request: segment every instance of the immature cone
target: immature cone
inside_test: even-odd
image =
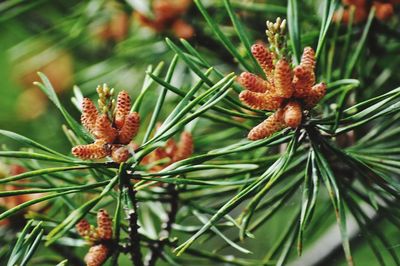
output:
[[[292,128],[296,128],[301,124],[302,118],[302,108],[299,102],[295,101],[291,101],[285,106],[283,116],[284,123],[288,126]]]
[[[101,266],[106,261],[108,257],[109,249],[103,244],[97,244],[99,245],[92,246],[89,250],[84,259],[84,262],[85,260],[87,266]]]
[[[273,90],[273,87],[265,80],[258,76],[248,72],[244,72],[239,76],[238,81],[239,83],[248,90],[253,92],[264,93]]]
[[[375,16],[379,19],[383,21],[387,20],[391,17],[392,17],[394,13],[394,9],[392,4],[388,3],[382,3],[375,1],[374,0],[373,5],[376,9],[376,11]]]
[[[307,108],[310,109],[314,107],[324,96],[326,92],[326,84],[324,83],[320,83],[315,85],[314,85],[311,90],[309,95],[304,100],[305,103]]]
[[[114,146],[116,147],[112,147],[111,156],[113,161],[117,163],[120,163],[125,162],[132,156],[129,150],[126,146],[120,146],[122,147]]]
[[[181,19],[177,19],[171,26],[172,30],[175,36],[179,38],[188,39],[192,38],[194,36],[195,32],[193,27],[183,20]]]
[[[118,137],[120,145],[121,144],[128,144],[137,133],[140,123],[140,117],[138,113],[136,112],[132,112],[134,113],[131,113],[126,116],[124,124],[119,133],[119,137]]]
[[[253,55],[265,73],[269,79],[274,68],[273,61],[273,56],[264,45],[260,44],[255,44],[251,47],[251,51]]]
[[[239,99],[244,103],[250,107],[254,109],[261,110],[275,110],[279,108],[282,102],[282,98],[278,97],[274,97],[267,93],[258,93],[246,90],[242,91],[239,95]]]
[[[117,135],[118,134],[116,129],[112,127],[112,125],[107,115],[103,114],[97,117],[96,124],[94,134],[97,139],[101,139],[107,142],[108,143],[112,143],[116,139]]]
[[[177,148],[174,153],[172,159],[173,162],[176,162],[187,158],[191,156],[193,152],[193,140],[192,135],[188,132],[183,132],[181,135],[179,145],[178,143]]]
[[[274,81],[276,93],[276,97],[277,96],[285,98],[289,98],[291,97],[293,93],[292,82],[292,70],[288,62],[284,59],[280,59],[277,63],[275,68],[274,77]]]
[[[124,124],[125,118],[128,114],[129,114],[131,105],[131,100],[129,95],[126,91],[122,90],[118,95],[117,99],[117,103],[115,113],[115,118],[114,122],[117,129],[121,129]]]
[[[309,69],[313,72],[315,71],[316,62],[315,59],[315,53],[312,47],[305,47],[302,54],[301,61],[300,65],[305,67]]]
[[[314,84],[315,80],[314,76],[309,68],[305,68],[307,67],[300,65],[294,68],[294,70],[293,87],[294,85],[294,96],[299,98],[303,98],[307,96],[309,93],[313,84]]]
[[[113,232],[112,229],[112,221],[109,216],[106,210],[102,209],[100,209],[97,214],[97,232],[100,239],[104,240],[108,240],[112,239]]]
[[[250,131],[248,135],[248,139],[253,140],[257,140],[262,139],[268,137],[279,130],[285,127],[285,125],[282,120],[282,110],[278,110],[261,123],[255,127]]]
[[[106,146],[106,142],[102,140],[98,140],[94,143],[85,145],[79,145],[72,148],[72,154],[75,156],[84,160],[93,159],[100,159],[105,157],[109,155],[109,151],[107,147]]]
[[[91,226],[90,225],[86,219],[81,219],[75,226],[77,231],[80,236],[84,238],[88,236],[89,236],[91,230]]]
[[[84,127],[91,133],[93,133],[95,129],[96,121],[98,116],[98,112],[95,105],[94,104],[90,99],[86,98],[84,98],[82,104],[82,109],[81,122]]]

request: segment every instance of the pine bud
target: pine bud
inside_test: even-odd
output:
[[[273,87],[265,80],[258,76],[248,72],[243,72],[238,79],[238,82],[245,88],[250,91],[262,93],[273,90]]]
[[[80,158],[84,160],[93,159],[100,159],[105,157],[109,155],[109,150],[107,149],[106,144],[103,140],[98,140],[94,143],[85,145],[79,145],[72,148],[72,154],[76,157]]]
[[[134,112],[129,114],[125,117],[125,121],[124,124],[119,133],[119,143],[122,144],[128,144],[137,133],[139,128],[140,122],[140,117],[138,113]]]
[[[239,99],[245,104],[254,109],[261,110],[275,110],[279,108],[282,102],[282,98],[278,97],[274,97],[270,95],[272,94],[266,93],[258,93],[246,90],[242,91],[239,95]]]
[[[285,125],[282,120],[282,109],[278,110],[261,123],[255,127],[250,131],[248,135],[248,139],[253,140],[257,140],[265,138],[280,130],[285,127]]]
[[[85,262],[87,266],[101,266],[107,260],[109,253],[109,249],[103,244],[97,244],[99,245],[92,246],[89,250],[84,259]]]
[[[119,163],[125,162],[126,161],[132,156],[129,150],[126,146],[120,146],[114,145],[111,152],[111,156],[114,162]]]
[[[285,98],[289,98],[291,97],[293,93],[292,80],[292,70],[288,62],[284,59],[281,59],[277,62],[274,75],[274,81],[276,96]]]
[[[305,67],[301,65],[300,65],[294,68],[294,70],[293,87],[294,85],[294,96],[298,98],[302,98],[306,97],[311,89],[312,85],[314,85],[315,81],[315,77],[312,73],[310,69]]]
[[[287,103],[284,109],[283,118],[284,121],[286,125],[292,128],[296,128],[301,124],[302,118],[302,108],[299,102],[295,101],[290,101],[292,102]]]
[[[315,54],[314,50],[310,47],[305,47],[301,58],[301,62],[300,65],[305,67],[311,70],[311,71],[313,74],[315,69],[316,63],[315,58]]]
[[[379,20],[384,21],[388,20],[389,18],[393,16],[394,12],[394,8],[392,4],[388,3],[382,3],[375,1],[373,3],[374,8],[375,6],[376,11],[375,15]]]
[[[265,46],[261,44],[255,44],[251,47],[251,51],[253,55],[256,59],[261,67],[268,78],[270,78],[272,72],[274,68],[273,63],[273,56]]]
[[[82,109],[81,122],[84,127],[91,133],[93,133],[95,128],[96,121],[98,116],[98,112],[95,105],[94,104],[90,99],[86,98],[84,98],[82,104]]]
[[[193,140],[192,135],[188,132],[182,132],[178,146],[177,144],[177,149],[173,155],[172,160],[173,162],[177,162],[178,161],[183,160],[189,157],[193,154]]]
[[[309,94],[304,100],[305,104],[307,109],[310,109],[314,107],[324,96],[326,92],[326,84],[324,83],[320,83],[313,86]]]
[[[79,221],[75,226],[78,233],[82,238],[84,238],[90,235],[91,228],[90,225],[86,219],[83,219]]]
[[[115,120],[114,122],[117,129],[121,129],[124,123],[125,119],[125,117],[129,114],[131,106],[131,100],[129,94],[125,91],[123,90],[118,94],[117,101],[115,116]]]
[[[108,240],[112,239],[113,234],[112,229],[112,221],[109,216],[106,210],[102,209],[100,209],[97,214],[97,232],[100,239],[104,240]]]
[[[95,130],[94,134],[97,139],[101,139],[104,140],[108,143],[113,143],[117,136],[117,129],[113,128],[111,123],[107,115],[106,114],[102,114],[97,118],[96,123]]]

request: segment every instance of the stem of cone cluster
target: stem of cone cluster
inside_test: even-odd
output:
[[[136,195],[137,192],[134,189],[130,181],[130,178],[126,171],[126,166],[123,164],[121,164],[120,169],[120,185],[121,193],[126,192],[129,202],[128,206],[125,206],[129,225],[129,247],[128,249],[131,256],[131,259],[134,266],[143,266],[143,262],[141,250],[140,239],[140,235],[138,231],[139,227],[138,222],[138,211]]]

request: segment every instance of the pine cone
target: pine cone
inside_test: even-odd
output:
[[[258,76],[248,72],[243,72],[238,79],[238,82],[245,88],[250,91],[254,92],[263,93],[273,90],[273,87],[265,80],[259,77]]]
[[[288,62],[284,59],[280,59],[276,64],[274,76],[274,82],[276,95],[275,96],[286,98],[290,98],[291,97],[293,93],[292,80],[292,70]]]
[[[309,93],[311,89],[312,85],[314,85],[315,81],[315,77],[312,73],[310,69],[305,67],[301,65],[294,68],[294,76],[293,80],[294,92],[294,96],[298,98],[302,98],[306,97]]]
[[[98,140],[94,143],[85,145],[79,145],[72,148],[72,154],[76,157],[80,158],[84,160],[93,159],[100,159],[105,157],[109,155],[109,151],[106,146],[106,142],[103,140]]]
[[[177,147],[175,154],[173,154],[172,161],[175,162],[186,159],[186,158],[190,157],[193,153],[193,140],[192,135],[188,132],[182,132],[180,139],[180,141]]]
[[[314,107],[324,96],[326,92],[326,84],[324,83],[320,83],[313,86],[309,94],[304,100],[305,104],[307,109],[310,109]]]
[[[111,155],[112,158],[114,162],[119,163],[125,162],[126,161],[132,156],[128,148],[125,146],[114,145],[112,148]]]
[[[86,219],[83,219],[79,221],[75,226],[78,233],[82,238],[89,236],[91,229],[90,225]]]
[[[250,107],[254,109],[261,110],[275,110],[279,108],[282,102],[282,98],[278,97],[274,97],[270,95],[272,94],[266,93],[258,93],[246,90],[242,91],[239,95],[239,99],[244,103]]]
[[[109,249],[103,244],[97,244],[99,245],[92,246],[89,250],[84,259],[84,262],[85,260],[87,266],[101,266],[107,260],[109,253]]]
[[[118,94],[114,122],[117,129],[121,129],[123,126],[125,119],[125,117],[129,114],[131,106],[131,100],[129,94],[124,90]]]
[[[282,111],[283,110],[279,109],[265,120],[250,131],[248,135],[248,139],[253,140],[257,140],[262,139],[268,137],[274,133],[285,127],[285,125],[282,120]]]
[[[302,118],[302,108],[299,102],[295,101],[291,101],[285,106],[283,115],[283,119],[286,125],[292,128],[296,128],[301,124]]]
[[[254,56],[266,75],[269,79],[271,78],[271,74],[274,69],[273,60],[273,56],[265,46],[261,44],[255,44],[251,47],[251,51],[253,55]]]
[[[124,124],[119,133],[119,143],[122,144],[128,144],[137,133],[140,123],[140,117],[138,113],[136,112],[132,112],[134,113],[131,113],[126,116]]]
[[[89,132],[93,134],[95,127],[96,121],[98,116],[98,112],[95,105],[94,104],[90,99],[86,98],[84,98],[82,103],[82,107],[81,122],[82,124]]]
[[[96,123],[95,130],[94,134],[97,139],[101,139],[107,142],[108,143],[113,143],[117,136],[117,129],[113,128],[111,123],[107,115],[106,114],[102,114],[97,118]]]
[[[109,216],[106,210],[102,209],[100,209],[97,214],[97,232],[100,239],[104,240],[108,240],[112,239],[113,234],[112,227],[112,221]]]

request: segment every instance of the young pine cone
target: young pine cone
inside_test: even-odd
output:
[[[302,98],[306,97],[309,93],[311,89],[312,85],[314,85],[315,81],[315,78],[310,69],[304,66],[300,65],[294,68],[294,70],[293,87],[294,85],[294,96],[298,98]]]
[[[279,108],[281,104],[283,99],[279,97],[275,97],[272,95],[268,93],[258,93],[247,90],[243,91],[239,94],[239,99],[244,103],[250,107],[257,110],[275,110]]]
[[[120,144],[128,144],[137,133],[139,128],[140,122],[140,117],[138,113],[137,112],[133,112],[133,113],[128,114],[125,119],[125,121],[119,133],[118,139]]]
[[[129,94],[125,91],[121,91],[118,95],[117,99],[117,103],[115,113],[115,118],[114,122],[116,127],[120,130],[123,126],[125,121],[125,117],[129,114],[131,106],[131,100]]]
[[[90,225],[86,219],[82,219],[82,220],[78,222],[75,226],[78,233],[82,238],[89,236],[91,230],[91,226]]]
[[[87,266],[101,266],[107,259],[109,254],[109,250],[107,246],[103,244],[97,244],[99,245],[91,246],[89,250],[84,259],[85,262]]]
[[[111,150],[111,156],[113,161],[117,163],[119,163],[126,162],[132,155],[130,152],[128,147],[124,146],[120,146],[114,145]]]
[[[256,59],[259,64],[268,78],[270,79],[271,77],[272,72],[274,68],[273,61],[273,55],[264,45],[260,44],[254,44],[251,48],[251,52]]]
[[[172,159],[173,162],[177,162],[178,161],[183,160],[189,157],[193,154],[193,142],[192,135],[188,132],[183,132],[181,135],[179,144],[178,144],[177,148],[174,153]]]
[[[112,227],[112,221],[109,216],[106,210],[102,209],[100,209],[97,214],[97,229],[98,237],[103,240],[108,240],[112,239],[113,234]]]
[[[112,143],[116,138],[118,134],[117,130],[113,127],[107,115],[103,114],[97,117],[96,124],[94,134],[97,139],[101,139],[107,142],[108,143]]]
[[[249,91],[260,93],[264,93],[273,89],[269,82],[265,80],[258,76],[248,72],[243,72],[238,79],[238,82]]]
[[[94,143],[85,145],[79,145],[72,148],[72,154],[76,157],[80,158],[84,160],[95,159],[100,159],[105,157],[109,155],[109,150],[105,141],[103,140],[98,140]]]
[[[305,47],[302,54],[301,61],[300,65],[305,67],[309,69],[314,73],[316,64],[315,58],[315,54],[314,50],[310,47]]]
[[[284,123],[288,126],[292,128],[296,128],[301,124],[302,118],[302,108],[299,102],[295,101],[290,101],[292,102],[287,103],[284,109],[283,117]]]
[[[98,116],[98,112],[96,107],[93,102],[89,99],[85,98],[83,99],[82,108],[81,123],[89,132],[93,134],[95,129],[96,121]]]
[[[279,130],[285,127],[285,125],[283,121],[282,120],[283,116],[282,118],[283,113],[281,109],[279,109],[265,120],[250,131],[248,135],[248,139],[253,140],[257,140],[262,139],[268,137]]]
[[[320,83],[313,86],[309,94],[304,100],[305,104],[307,109],[310,109],[314,107],[324,96],[326,92],[326,88],[327,88],[325,83]]]
[[[275,91],[275,95],[281,97],[285,98],[289,98],[291,97],[293,93],[292,80],[292,70],[288,62],[284,59],[280,59],[277,63],[275,68],[274,77]]]

